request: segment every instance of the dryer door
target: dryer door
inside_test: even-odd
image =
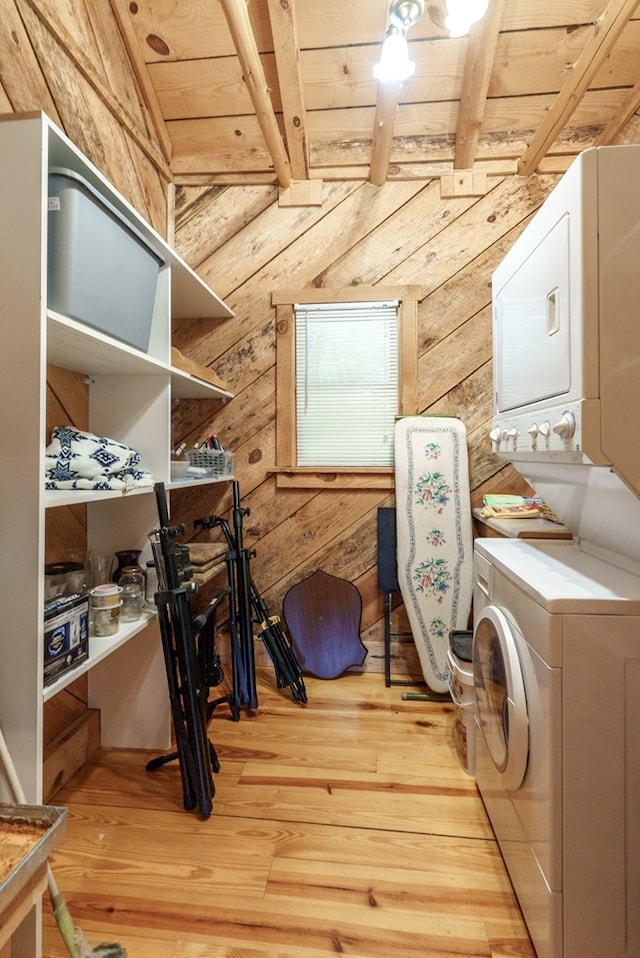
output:
[[[524,683],[517,648],[516,633],[504,613],[496,606],[488,605],[480,613],[474,628],[473,651],[474,687],[477,719],[495,767],[505,788],[515,790],[521,785],[527,768],[529,744],[529,728]]]

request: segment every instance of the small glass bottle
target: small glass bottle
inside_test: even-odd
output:
[[[125,622],[134,622],[142,616],[145,590],[145,579],[143,570],[138,566],[127,566],[123,568],[118,584],[122,589],[121,620]]]
[[[155,608],[155,595],[158,590],[158,578],[155,563],[152,559],[146,562],[146,575],[145,598],[146,605],[151,608]]]

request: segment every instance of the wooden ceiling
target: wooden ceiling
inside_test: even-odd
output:
[[[466,37],[450,39],[444,26],[445,0],[426,0],[425,16],[409,31],[410,56],[416,63],[415,75],[401,85],[379,86],[372,75],[388,20],[387,0],[110,0],[133,62],[152,127],[178,184],[279,183],[281,187],[331,179],[368,179],[379,184],[388,179],[442,176],[452,188],[470,188],[488,174],[564,170],[574,155],[589,146],[620,140],[640,104],[640,13],[637,0],[491,0],[487,15]]]

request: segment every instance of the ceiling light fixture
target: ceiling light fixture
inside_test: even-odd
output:
[[[448,14],[445,20],[445,25],[451,37],[459,37],[468,33],[472,25],[484,16],[488,8],[489,0],[446,0]]]
[[[380,61],[373,68],[374,77],[382,83],[401,82],[409,78],[415,72],[415,63],[409,60],[406,34],[409,28],[419,21],[424,13],[424,0],[392,0],[389,12],[389,25],[385,35],[382,47]]]

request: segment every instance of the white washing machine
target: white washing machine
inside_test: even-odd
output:
[[[507,865],[539,958],[640,958],[640,452],[636,424],[640,415],[640,325],[636,311],[640,289],[640,146],[597,147],[580,153],[493,273],[493,417],[490,437],[492,453],[513,464],[571,531],[575,542],[477,540],[474,610],[474,692],[480,728],[476,735],[476,778]]]
[[[476,703],[476,779],[539,958],[638,958],[640,951],[640,577],[584,552],[576,543],[546,540],[482,539],[476,540],[474,606],[474,676]]]

